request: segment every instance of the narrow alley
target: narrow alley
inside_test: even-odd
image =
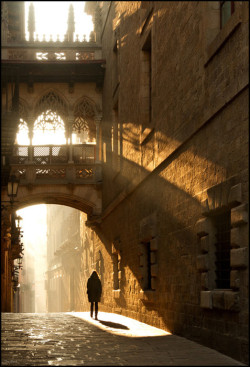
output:
[[[159,365],[166,366],[243,366],[243,364],[218,352],[181,337],[170,334],[164,331],[124,316],[110,313],[99,312],[98,320],[91,319],[88,312],[73,312],[69,313],[2,313],[2,335],[1,366],[78,366],[82,365],[95,366],[127,366]]]

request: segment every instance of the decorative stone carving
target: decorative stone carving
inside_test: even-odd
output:
[[[59,115],[63,116],[67,116],[68,114],[67,107],[65,103],[55,92],[51,91],[50,91],[42,97],[41,98],[37,104],[35,108],[36,113],[40,115],[41,114],[45,111],[51,110],[51,111],[55,112]]]

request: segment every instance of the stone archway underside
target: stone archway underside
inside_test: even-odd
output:
[[[25,186],[21,185],[18,190],[18,195],[17,200],[15,203],[15,209],[17,210],[28,206],[40,204],[53,204],[69,206],[84,212],[88,215],[99,214],[101,213],[101,191],[91,185],[38,185],[30,187]],[[5,190],[2,194],[2,200],[9,201]]]

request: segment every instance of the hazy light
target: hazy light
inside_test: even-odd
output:
[[[46,204],[42,204],[40,205],[35,205],[18,210],[16,215],[20,215],[23,219],[21,225],[23,232],[23,237],[22,241],[24,246],[24,271],[23,276],[21,273],[21,291],[22,289],[22,284],[34,284],[35,297],[34,302],[34,312],[46,312],[46,292],[44,287],[45,281],[45,274],[47,270],[47,214],[46,216],[47,211]],[[22,293],[23,300],[22,300],[24,309],[20,312],[30,312],[31,306],[31,300],[28,293]]]
[[[74,8],[75,28],[75,38],[78,33],[79,37],[79,41],[83,39],[83,35],[86,35],[88,41],[89,34],[93,29],[92,16],[88,15],[84,12],[84,6],[85,2],[79,1],[74,1],[70,2],[66,1],[35,1],[31,3],[33,3],[35,12],[35,39],[37,34],[38,34],[40,42],[43,38],[44,33],[46,37],[47,42],[50,38],[51,34],[54,42],[57,38],[58,34],[60,41],[62,41],[67,30],[68,12],[70,4],[72,4]],[[28,27],[27,23],[29,6],[31,2],[25,2],[25,29],[26,39],[29,40]]]

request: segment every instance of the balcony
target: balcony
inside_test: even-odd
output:
[[[10,163],[11,169],[11,174],[18,176],[20,180],[20,184],[26,185],[29,184],[86,184],[96,184],[102,182],[101,165],[96,159],[96,145],[92,144],[81,144],[77,145],[46,145],[38,146],[16,145],[14,148]]]

